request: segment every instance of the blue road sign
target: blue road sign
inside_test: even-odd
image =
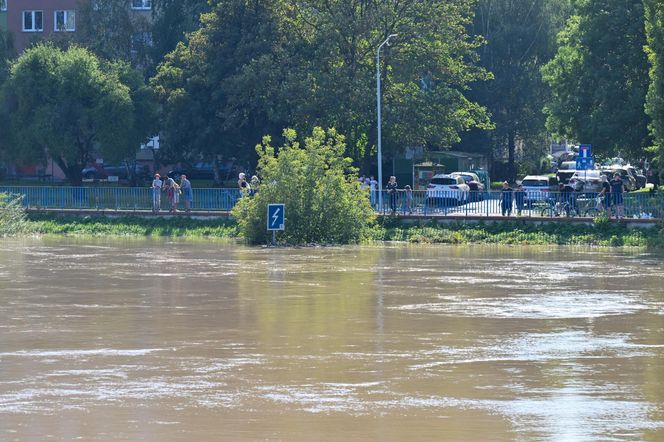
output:
[[[580,145],[579,146],[579,157],[584,158],[592,158],[592,146],[589,144],[582,144]]]
[[[576,160],[576,170],[589,170],[594,168],[594,160],[592,156],[592,148],[590,144],[581,144],[579,147],[579,154]]]
[[[281,231],[285,230],[285,215],[284,217],[285,209],[284,204],[268,204],[267,215],[267,231]]]
[[[576,160],[576,170],[590,170],[594,168],[594,161],[592,157],[586,158],[578,157]]]

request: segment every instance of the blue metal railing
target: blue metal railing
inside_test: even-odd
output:
[[[629,218],[664,218],[664,195],[648,192],[625,193],[620,197],[610,193],[599,200],[596,193],[527,192],[523,193],[494,191],[486,192],[436,191],[411,191],[400,190],[394,193],[384,191],[382,213],[410,214],[432,216],[497,216],[508,215],[528,217],[564,217],[571,216],[594,217],[600,214],[620,215]],[[30,208],[96,210],[151,210],[153,199],[151,188],[105,187],[74,187],[0,186],[0,193],[22,194],[24,206]],[[191,209],[197,211],[230,211],[241,196],[239,190],[224,188],[194,188]],[[365,191],[375,210],[379,211],[377,194]],[[170,203],[163,192],[161,198],[161,210],[169,210]],[[181,194],[178,209],[182,210],[184,206]]]

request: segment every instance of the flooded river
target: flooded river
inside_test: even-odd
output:
[[[563,248],[458,247],[375,247],[273,250],[202,241],[33,239],[0,241],[0,441],[87,440],[213,441],[220,440],[350,441],[467,440],[664,440],[664,258],[645,253]]]

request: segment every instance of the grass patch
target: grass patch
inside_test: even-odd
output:
[[[236,222],[226,219],[198,220],[187,218],[178,218],[174,219],[158,218],[123,217],[116,218],[100,217],[75,217],[43,215],[39,214],[28,216],[29,231],[38,234],[80,235],[103,236],[107,235],[122,236],[194,237],[235,238],[239,237]]]
[[[412,243],[445,244],[495,244],[518,245],[577,245],[600,246],[619,246],[664,248],[664,230],[660,228],[630,230],[626,226],[600,219],[592,225],[558,223],[542,224],[527,222],[516,222],[466,224],[462,223],[439,225],[434,222],[411,225],[402,224],[395,220],[388,219],[380,222],[372,231],[374,234],[373,241],[404,241]]]

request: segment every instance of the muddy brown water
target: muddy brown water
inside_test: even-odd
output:
[[[643,252],[563,248],[469,247],[414,247],[402,246],[305,249],[261,249],[205,241],[57,239],[1,240],[0,245],[0,441],[87,440],[213,441],[218,440],[354,441],[455,440],[664,440],[664,257]]]

